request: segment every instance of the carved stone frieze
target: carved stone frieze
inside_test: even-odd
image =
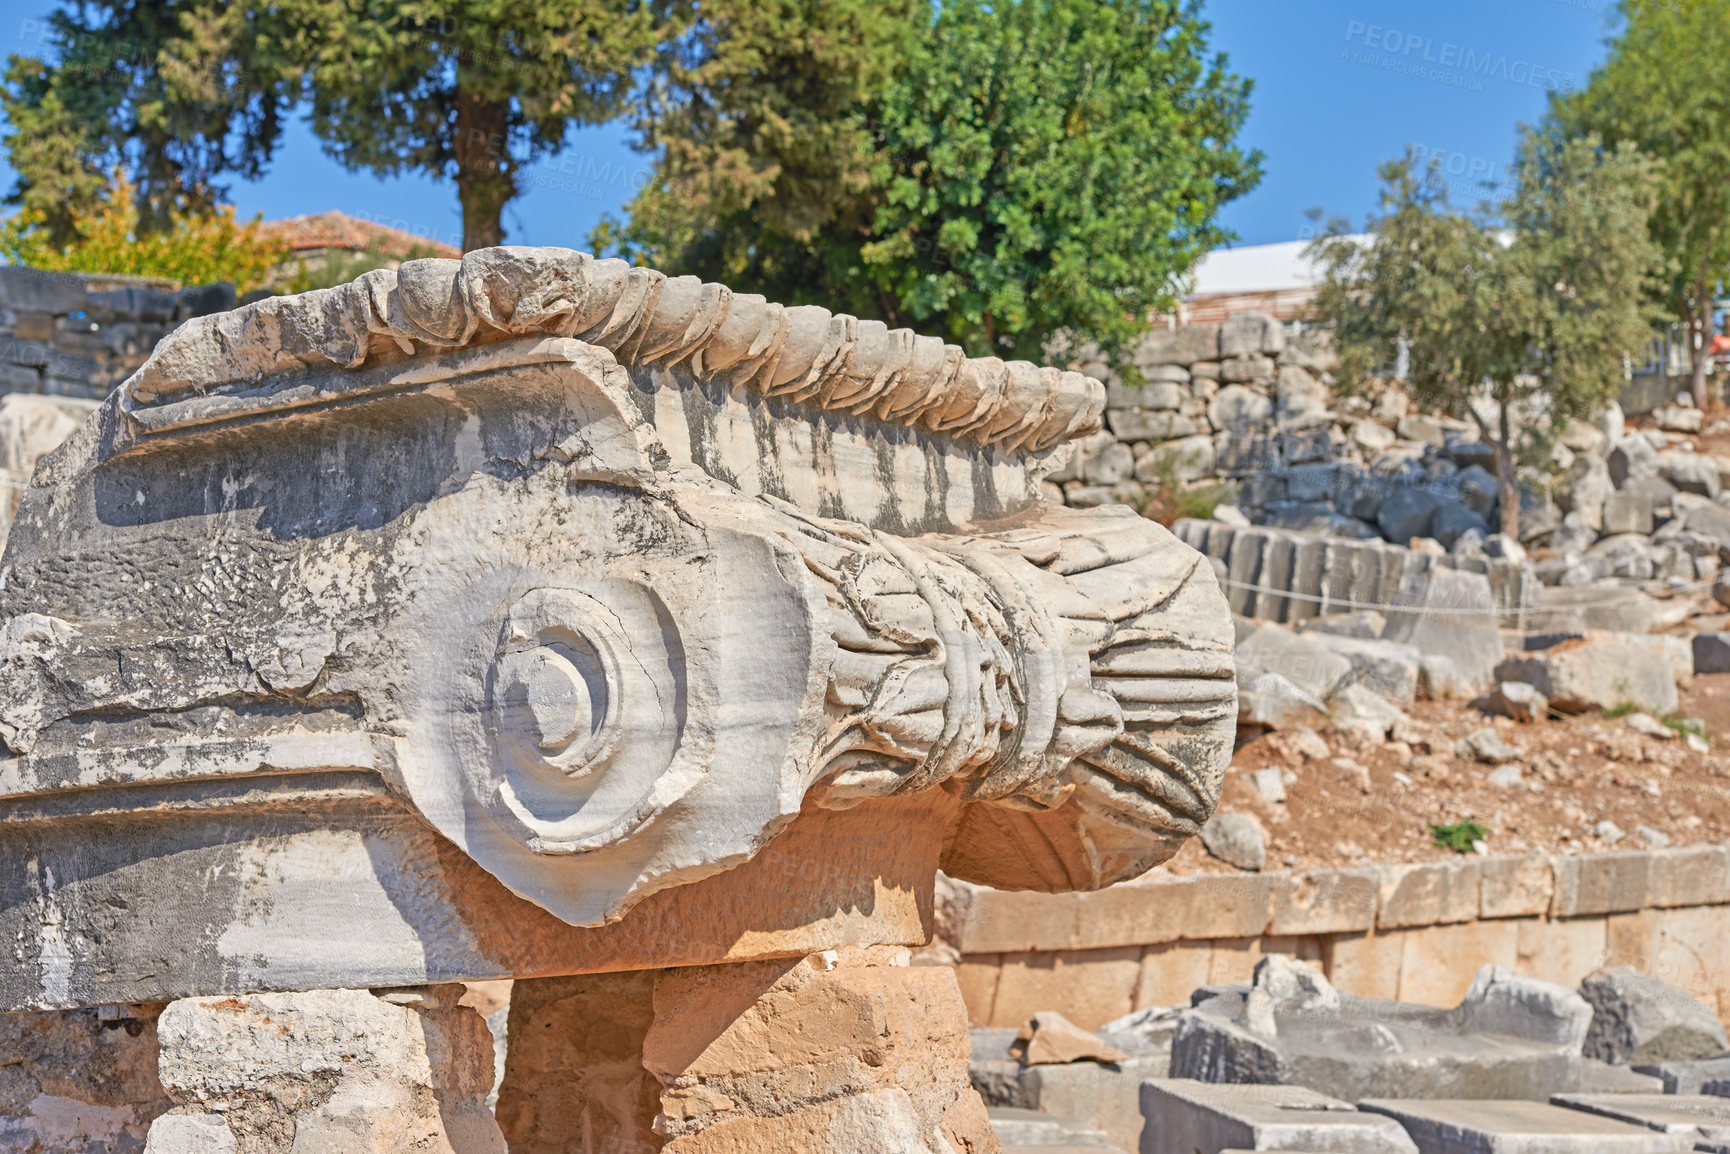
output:
[[[153,862],[200,871],[187,906],[206,943],[168,948],[169,995],[224,992],[210,973],[270,974],[281,939],[266,905],[311,884],[322,844],[353,831],[371,873],[345,882],[396,907],[406,927],[379,932],[427,953],[389,972],[476,978],[426,945],[478,917],[449,870],[404,847],[428,826],[502,886],[576,928],[617,923],[652,896],[700,884],[759,856],[793,823],[920,800],[943,826],[942,865],[958,877],[1008,887],[1093,888],[1137,874],[1171,854],[1211,813],[1236,724],[1231,624],[1210,567],[1163,529],[1125,509],[1071,510],[1041,504],[1038,480],[1099,417],[1099,386],[1075,374],[967,357],[930,339],[560,250],[497,249],[370,274],[342,289],[268,301],[186,324],[32,478],[0,568],[0,930],[26,934],[30,965],[0,981],[4,1004],[75,1004],[118,942],[102,908],[125,869]],[[372,970],[327,985],[383,984]]]

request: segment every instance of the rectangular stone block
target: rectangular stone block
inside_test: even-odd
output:
[[[988,1026],[1019,1026],[1039,1011],[1054,1010],[1088,1031],[1131,1012],[1141,970],[1141,950],[1135,946],[1115,949],[1004,954]]]
[[[990,1021],[998,981],[1001,971],[1001,957],[995,953],[964,958],[954,966],[957,982],[967,1008],[970,1023],[977,1024]]]
[[[952,906],[954,945],[965,955],[971,955],[1070,948],[1075,938],[1077,908],[1074,894],[1046,894],[1018,891],[1001,891],[952,880],[957,897]]]
[[[1216,939],[1239,937],[1257,937],[1268,931],[1273,891],[1285,883],[1287,876],[1283,871],[1262,874],[1196,875],[1186,880],[1191,888],[1188,901],[1178,909],[1183,911],[1180,918],[1173,918],[1178,940]]]
[[[1024,891],[1001,891],[954,881],[951,914],[953,942],[964,955],[1036,951],[1079,950],[1158,944],[1182,939],[1203,940],[1217,937],[1258,936],[1268,928],[1270,893],[1283,874],[1198,875],[1176,878],[1159,869],[1141,878],[1091,893],[1044,894]]]
[[[1295,539],[1294,550],[1292,590],[1294,594],[1289,603],[1288,621],[1304,620],[1318,615],[1320,610],[1326,555],[1325,543],[1322,539],[1307,535]]]
[[[1141,1109],[1145,1121],[1140,1149],[1143,1154],[1192,1154],[1231,1147],[1258,1150],[1317,1150],[1354,1151],[1363,1154],[1415,1154],[1416,1149],[1399,1125],[1386,1118],[1357,1112],[1347,1103],[1303,1087],[1270,1085],[1218,1085],[1185,1079],[1153,1079],[1141,1085]]]
[[[1233,614],[1251,616],[1256,595],[1254,587],[1260,583],[1263,553],[1270,532],[1262,529],[1242,529],[1235,534],[1227,564],[1227,575],[1230,583],[1225,592]]]
[[[1380,879],[1378,871],[1372,867],[1309,871],[1291,875],[1287,881],[1273,889],[1271,915],[1267,933],[1275,935],[1307,935],[1364,931],[1376,924],[1376,908]]]
[[[1723,1144],[1730,1143],[1730,1098],[1700,1095],[1624,1093],[1595,1094],[1557,1094],[1551,1098],[1552,1104],[1630,1123],[1669,1134],[1684,1135],[1697,1142],[1710,1143],[1696,1149],[1723,1149]]]
[[[1615,853],[1561,855],[1552,858],[1554,885],[1550,913],[1554,919],[1623,912],[1640,909],[1646,904],[1651,858],[1649,850]]]
[[[1380,928],[1436,925],[1474,920],[1479,916],[1481,905],[1480,863],[1471,857],[1448,861],[1383,865],[1379,868],[1380,891],[1376,925]]]
[[[1639,1126],[1539,1102],[1460,1100],[1368,1099],[1358,1104],[1363,1111],[1385,1115],[1398,1121],[1422,1154],[1595,1154],[1648,1154],[1691,1150],[1693,1142],[1687,1137],[1659,1133]]]
[[[1519,927],[1519,940],[1517,970],[1526,975],[1572,987],[1578,985],[1588,974],[1604,965],[1608,959],[1608,923],[1601,916],[1574,919],[1525,920],[1508,923]]]
[[[1152,411],[1175,411],[1189,396],[1189,390],[1180,381],[1150,381],[1140,386],[1129,386],[1116,382],[1107,383],[1107,410],[1136,409]],[[1183,380],[1187,381],[1188,373],[1172,365],[1171,370],[1183,373]]]
[[[1730,846],[1712,845],[1650,851],[1646,905],[1662,908],[1730,904]]]
[[[1553,873],[1550,859],[1546,855],[1492,856],[1480,861],[1480,916],[1484,918],[1499,918],[1541,916],[1547,913],[1551,905],[1553,893]]]
[[[1405,931],[1393,931],[1334,935],[1324,939],[1324,972],[1337,989],[1361,997],[1394,1000],[1399,997],[1399,981]]]
[[[1287,591],[1291,587],[1294,563],[1294,541],[1290,534],[1271,535],[1263,552],[1262,572],[1259,583],[1264,588],[1257,596],[1255,606],[1257,618],[1282,623],[1289,618]]]
[[[1459,1003],[1481,966],[1493,964],[1513,969],[1518,961],[1519,923],[1510,921],[1476,921],[1444,926],[1413,928],[1401,931],[1402,948],[1398,1000],[1448,1008]]]
[[[1210,981],[1213,947],[1210,941],[1179,941],[1145,947],[1141,958],[1140,971],[1134,996],[1135,1010],[1148,1008],[1186,1004],[1192,992]]]
[[[1021,1076],[1034,1107],[1048,1115],[1078,1119],[1104,1134],[1107,1143],[1124,1151],[1139,1150],[1144,1125],[1140,1109],[1140,1085],[1149,1079],[1166,1077],[1169,1061],[1166,1055],[1129,1057],[1114,1065],[1088,1061],[1030,1067]]]

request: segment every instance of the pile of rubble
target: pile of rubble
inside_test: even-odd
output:
[[[975,1029],[972,1079],[992,1110],[1007,1151],[1038,1145],[1162,1154],[1218,1154],[1239,1148],[1436,1154],[1475,1150],[1611,1151],[1730,1150],[1730,1045],[1723,1026],[1701,1002],[1651,976],[1623,966],[1597,971],[1576,990],[1485,966],[1457,1007],[1445,1009],[1342,994],[1313,968],[1275,954],[1259,963],[1252,982],[1199,988],[1188,1005],[1140,1011],[1089,1034],[1054,1014],[1041,1013],[1019,1030]]]

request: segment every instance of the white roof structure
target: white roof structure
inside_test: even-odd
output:
[[[1322,271],[1304,255],[1311,241],[1301,240],[1214,250],[1202,258],[1192,274],[1193,289],[1180,308],[1181,321],[1218,320],[1229,314],[1252,309],[1267,312],[1282,319],[1293,319],[1313,295],[1322,278]]]

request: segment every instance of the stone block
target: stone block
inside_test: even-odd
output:
[[[1692,654],[1695,674],[1712,674],[1730,672],[1730,632],[1709,632],[1696,634],[1692,640]]]
[[[1705,1151],[1723,1150],[1730,1141],[1730,1099],[1706,1095],[1679,1095],[1656,1093],[1623,1093],[1601,1094],[1570,1093],[1553,1096],[1552,1104],[1630,1123],[1665,1133],[1687,1136],[1699,1143],[1694,1149]]]
[[[1266,388],[1276,381],[1277,365],[1272,358],[1257,354],[1222,359],[1220,363],[1220,381],[1228,383],[1253,384]]]
[[[1077,1118],[1059,1114],[1051,1109],[988,1106],[987,1114],[994,1132],[1006,1151],[1035,1150],[1073,1150],[1083,1148],[1098,1150],[1106,1146],[1106,1135],[1103,1131]]]
[[[1705,1086],[1716,1084],[1721,1087],[1730,1077],[1730,1056],[1698,1060],[1645,1063],[1634,1066],[1633,1071],[1658,1078],[1662,1083],[1665,1095],[1686,1096],[1703,1094]]]
[[[1107,411],[1118,410],[1176,411],[1189,396],[1189,390],[1181,383],[1173,381],[1151,380],[1142,386],[1108,385],[1107,394]],[[1173,371],[1180,372],[1184,370],[1173,367]],[[1187,372],[1182,380],[1187,381]]]
[[[1400,979],[1405,940],[1412,931],[1391,931],[1333,935],[1329,941],[1327,969],[1330,980],[1342,992],[1368,999],[1394,1000],[1400,996]]]
[[[1601,510],[1601,530],[1607,534],[1637,533],[1648,534],[1654,531],[1659,500],[1650,494],[1631,491],[1615,491],[1606,495]]]
[[[1608,922],[1603,917],[1583,917],[1574,919],[1520,920],[1512,922],[1518,932],[1518,967],[1520,971],[1546,981],[1572,987],[1608,961]]]
[[[1675,487],[1678,492],[1692,493],[1714,500],[1721,490],[1717,460],[1705,454],[1672,451],[1658,454],[1659,475]]]
[[[1215,430],[1237,430],[1248,429],[1266,422],[1272,418],[1272,403],[1266,396],[1240,384],[1227,384],[1209,401],[1207,413],[1209,422]]]
[[[1467,997],[1478,974],[1484,966],[1498,966],[1511,971],[1517,965],[1519,932],[1517,922],[1505,921],[1477,921],[1409,928],[1400,932],[1403,945],[1399,970],[1398,997],[1402,1002],[1433,1006],[1453,1006]]]
[[[1003,954],[989,1026],[1021,1025],[1039,1011],[1053,1010],[1088,1031],[1131,1012],[1141,972],[1141,948],[1132,946],[1080,951],[1058,951]]]
[[[78,1154],[139,1150],[152,1121],[175,1105],[164,1092],[157,1073],[158,1038],[156,1006],[98,1009],[0,1013],[0,1149],[10,1154],[30,1154],[66,1151]],[[204,1148],[181,1147],[188,1154],[203,1154]]]
[[[1631,435],[1619,441],[1609,452],[1606,460],[1612,482],[1618,490],[1623,489],[1629,482],[1657,476],[1659,469],[1657,452],[1645,438]]]
[[[1213,473],[1215,446],[1213,438],[1205,435],[1195,435],[1162,442],[1153,446],[1134,460],[1136,479],[1150,483],[1162,480],[1167,470],[1180,482],[1198,480]]]
[[[1504,654],[1493,595],[1486,576],[1444,568],[1434,568],[1406,577],[1396,601],[1397,607],[1389,612],[1383,639],[1414,646],[1424,658],[1444,658],[1451,664],[1452,676],[1460,686],[1474,690],[1486,688],[1495,680],[1495,671]]]
[[[1544,855],[1494,856],[1486,858],[1480,863],[1481,893],[1480,917],[1488,919],[1527,917],[1547,914],[1552,904],[1554,887],[1553,870],[1550,858]]]
[[[506,1068],[495,1113],[512,1154],[559,1154],[582,1145],[633,1152],[655,1148],[653,1125],[661,1106],[661,1085],[642,1066],[642,1044],[653,1019],[653,971],[628,971],[622,973],[519,980],[513,984],[507,1029]]]
[[[84,279],[72,273],[46,271],[19,265],[0,266],[0,306],[19,312],[39,312],[62,316],[82,310],[87,299]]]
[[[1326,649],[1316,637],[1301,635],[1280,625],[1262,624],[1238,640],[1236,655],[1239,684],[1253,686],[1255,679],[1265,673],[1275,673],[1285,678],[1305,693],[1323,701],[1348,682],[1353,674],[1353,663],[1346,657]],[[1260,569],[1238,564],[1234,547],[1231,580],[1245,584],[1255,583]]]
[[[1374,867],[1357,868],[1307,871],[1290,875],[1273,890],[1272,911],[1267,933],[1276,936],[1288,936],[1358,932],[1374,927],[1380,875]]]
[[[1129,1056],[1110,1064],[1089,1061],[1030,1067],[1021,1076],[1029,1106],[1049,1114],[1081,1119],[1103,1134],[1105,1144],[1130,1151],[1139,1150],[1143,1126],[1140,1104],[1140,1087],[1147,1079],[1166,1077],[1168,1058],[1162,1054],[1154,1056]]]
[[[1571,918],[1639,910],[1646,905],[1652,850],[1604,853],[1559,855],[1552,858],[1554,889],[1550,913],[1551,918]]]
[[[1409,486],[1395,487],[1381,503],[1377,512],[1377,523],[1385,537],[1396,544],[1405,545],[1414,537],[1427,537],[1431,535],[1431,524],[1442,502],[1426,489]]]
[[[1220,326],[1219,339],[1220,358],[1226,358],[1263,354],[1275,357],[1286,348],[1285,328],[1279,321],[1264,313],[1252,311],[1237,313],[1227,318]]]
[[[1708,845],[1649,851],[1646,905],[1659,908],[1723,905],[1730,902],[1730,846]]]
[[[1692,1140],[1681,1136],[1664,1134],[1625,1122],[1568,1109],[1543,1102],[1458,1100],[1371,1099],[1359,1102],[1360,1109],[1397,1120],[1422,1154],[1653,1154],[1692,1149]]]
[[[642,1040],[642,1066],[662,1085],[659,1130],[670,1154],[743,1154],[764,1150],[834,1149],[901,1150],[941,1149],[944,1139],[958,1149],[988,1149],[991,1138],[983,1104],[971,1087],[967,1066],[971,1046],[962,1000],[947,966],[908,966],[904,950],[876,948],[833,951],[801,959],[663,970],[654,976],[654,1019]],[[582,1149],[581,1135],[573,1135],[564,1149]]]
[[[1253,1085],[1222,1086],[1187,1079],[1155,1079],[1142,1084],[1141,1109],[1146,1120],[1140,1154],[1192,1154],[1233,1148],[1298,1151],[1345,1151],[1360,1154],[1414,1154],[1417,1150],[1400,1126],[1385,1118],[1358,1113],[1346,1102],[1297,1086]]]
[[[1391,1092],[1428,1096],[1532,1097],[1577,1087],[1583,1071],[1578,1049],[1592,1011],[1575,992],[1486,966],[1454,1010],[1358,998],[1337,992],[1320,973],[1284,957],[1270,954],[1257,963],[1252,984],[1198,991],[1195,1005],[1180,1015],[1171,1043],[1171,1074],[1212,1082],[1298,1085],[1348,1100]]]
[[[485,1102],[494,1082],[493,1040],[482,1016],[459,1003],[464,987],[446,985],[387,991],[337,990],[180,1000],[170,1004],[159,1019],[159,1071],[163,1086],[178,1105],[220,1117],[241,1150],[288,1154],[288,1144],[279,1138],[286,1130],[296,1150],[424,1150],[432,1154],[504,1154],[506,1141]],[[162,1120],[164,1149],[185,1140],[189,1125],[216,1131],[207,1121],[188,1124],[181,1115]]]
[[[1421,654],[1414,646],[1392,641],[1332,635],[1322,632],[1306,632],[1316,645],[1346,658],[1352,665],[1354,683],[1399,705],[1410,705],[1415,698],[1418,684]]]
[[[1216,323],[1200,323],[1152,329],[1143,338],[1134,355],[1135,364],[1150,366],[1161,364],[1192,366],[1198,361],[1216,362],[1220,355],[1220,325]]]
[[[1513,654],[1495,668],[1496,679],[1529,682],[1548,698],[1552,708],[1566,712],[1582,712],[1630,704],[1664,715],[1674,711],[1679,700],[1669,659],[1640,636],[1603,631],[1589,631],[1586,635],[1566,640],[1543,650]]]
[[[1378,867],[1380,885],[1376,926],[1381,929],[1409,926],[1435,925],[1475,920],[1480,914],[1482,890],[1480,864],[1477,860],[1463,858],[1455,861],[1386,864]]]
[[[1213,947],[1210,941],[1175,941],[1147,947],[1143,952],[1134,1000],[1137,1009],[1175,1005],[1186,1002],[1193,991],[1207,984],[1210,980]]]
[[[1122,408],[1109,410],[1106,415],[1108,425],[1114,435],[1124,441],[1164,441],[1193,436],[1201,431],[1196,420],[1176,411]]]
[[[1616,966],[1593,973],[1580,985],[1580,992],[1594,1007],[1594,1017],[1583,1048],[1584,1056],[1620,1065],[1671,1060],[1691,1060],[1716,1056],[1730,1049],[1725,1029],[1712,1010],[1686,992],[1629,966]]]

